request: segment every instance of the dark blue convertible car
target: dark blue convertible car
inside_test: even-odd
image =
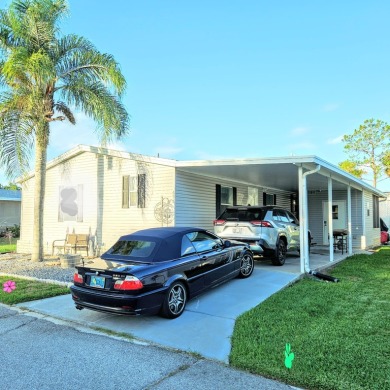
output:
[[[77,309],[86,308],[99,311],[130,315],[149,314],[159,314],[167,318],[176,318],[182,314],[188,300],[210,288],[236,277],[247,278],[252,274],[254,266],[253,255],[248,246],[242,243],[224,240],[204,229],[188,227],[162,227],[142,230],[122,237],[105,253],[99,259],[83,260],[82,264],[75,267],[74,284],[71,288],[72,296]]]

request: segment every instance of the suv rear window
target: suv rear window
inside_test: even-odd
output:
[[[244,208],[227,208],[222,214],[219,219],[229,221],[246,221],[263,220],[266,213],[266,209],[260,208],[250,208],[252,209]]]

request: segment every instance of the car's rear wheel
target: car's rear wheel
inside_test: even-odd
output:
[[[246,252],[241,259],[240,272],[238,276],[240,278],[246,278],[250,276],[253,272],[254,268],[254,261],[252,253]]]
[[[277,266],[281,266],[285,264],[287,249],[285,241],[282,239],[281,238],[278,242],[277,247],[275,251],[274,256],[272,259],[272,261],[273,265]]]
[[[187,292],[186,288],[183,283],[178,281],[173,283],[168,290],[163,303],[161,310],[161,316],[172,319],[180,316],[183,312],[185,308],[187,300]]]

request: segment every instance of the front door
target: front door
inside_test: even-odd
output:
[[[347,218],[346,205],[346,201],[332,201],[332,210],[333,228],[334,230],[339,229],[347,229]],[[323,244],[328,246],[329,242],[329,231],[328,210],[328,206],[329,202],[323,202]]]

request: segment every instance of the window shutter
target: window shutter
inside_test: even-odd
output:
[[[237,205],[237,188],[235,187],[233,187],[233,205]]]
[[[221,212],[221,185],[216,184],[216,218],[218,218]]]
[[[129,176],[123,176],[122,179],[122,208],[129,208]]]
[[[146,200],[146,174],[138,174],[138,207],[141,208],[145,208]]]

